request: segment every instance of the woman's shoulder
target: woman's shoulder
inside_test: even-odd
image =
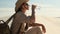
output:
[[[24,16],[26,19],[27,16],[21,12],[19,12],[15,15],[21,17],[23,18]]]

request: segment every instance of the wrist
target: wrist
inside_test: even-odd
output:
[[[32,9],[32,11],[35,11],[35,9]]]
[[[32,14],[35,14],[35,10],[32,10]]]

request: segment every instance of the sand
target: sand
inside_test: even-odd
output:
[[[60,18],[52,17],[41,16],[37,16],[36,19],[36,23],[41,23],[45,25],[46,29],[46,33],[44,34],[60,34]],[[2,20],[6,21],[9,17],[4,17],[0,18],[0,20]],[[9,23],[9,27],[11,24],[12,23]]]

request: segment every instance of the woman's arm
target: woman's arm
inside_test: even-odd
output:
[[[34,23],[29,24],[32,26],[44,26],[42,24]]]
[[[42,27],[42,31],[45,33],[46,33],[46,29],[44,25],[43,24],[33,23],[29,25],[33,27],[36,26],[41,26]]]
[[[32,9],[31,7],[32,11],[32,13],[30,17],[30,21],[34,23],[35,21],[35,10],[36,6],[34,5],[32,5]]]

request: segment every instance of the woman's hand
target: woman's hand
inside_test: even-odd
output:
[[[32,10],[35,10],[36,6],[37,5],[32,5]]]
[[[42,30],[45,34],[46,33],[46,29],[44,25],[42,25]]]

